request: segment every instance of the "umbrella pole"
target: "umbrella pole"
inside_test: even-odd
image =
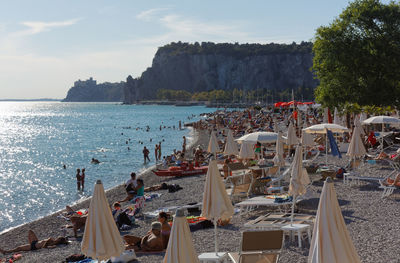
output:
[[[293,201],[291,213],[291,226],[293,224],[294,216],[294,209],[295,205],[296,195],[293,195]]]
[[[326,150],[325,165],[327,165],[328,161],[328,149],[327,144],[328,146],[328,142],[327,131],[326,133],[326,146],[325,144],[326,148],[325,146]]]
[[[217,221],[218,220],[214,219],[214,227],[215,243],[215,253],[217,254],[219,248],[218,247],[217,231]]]

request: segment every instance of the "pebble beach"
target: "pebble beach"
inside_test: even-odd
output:
[[[388,198],[382,199],[381,195],[382,191],[377,183],[363,182],[359,185],[344,185],[342,180],[335,180],[335,188],[344,219],[351,237],[362,262],[400,262],[398,254],[400,230],[400,211],[399,207],[400,195],[396,192]],[[196,202],[201,202],[204,187],[205,175],[178,178],[164,179],[156,176],[149,170],[139,176],[144,179],[146,187],[164,182],[171,184],[179,184],[183,189],[174,193],[169,193],[165,190],[156,191],[162,196],[146,203],[145,212],[153,211],[161,207],[176,205],[184,205]],[[37,233],[39,239],[63,235],[61,227],[67,223],[65,219],[59,217],[59,212],[13,229],[0,235],[0,247],[7,249],[27,243],[27,231],[30,229]],[[246,222],[272,211],[267,209],[259,209],[243,215],[236,213],[229,224],[223,227],[219,227],[218,235],[220,250],[230,252],[239,251],[241,232],[245,230],[243,226]],[[80,241],[83,233],[79,232],[77,239],[69,237],[70,243],[53,249],[44,249],[22,253],[22,259],[17,262],[62,262],[70,255],[80,253]],[[297,205],[297,212],[315,215],[318,207],[319,198],[323,184],[319,175],[309,174],[313,182],[307,189],[307,193]],[[302,248],[298,248],[296,243],[285,242],[279,262],[307,262],[309,244],[307,240]],[[213,228],[192,232],[194,246],[197,253],[210,252],[214,251],[214,239]],[[372,165],[367,164],[360,169],[362,175],[369,176],[381,176],[392,171],[389,167],[377,164]],[[138,219],[135,227],[120,234],[144,235],[149,229],[151,222]],[[110,204],[126,196],[122,185],[106,191],[107,197]],[[206,131],[196,131],[194,142],[191,147],[199,145],[207,147],[209,136]],[[156,253],[149,255],[138,255],[138,262],[162,262],[164,253]],[[340,166],[345,166],[349,159],[344,154],[342,160],[330,156],[328,162]],[[90,200],[86,200],[72,207],[75,209],[88,208]],[[325,155],[318,156],[317,163],[325,162]]]

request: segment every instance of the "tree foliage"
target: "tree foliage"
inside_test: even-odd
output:
[[[355,0],[328,26],[323,26],[317,29],[313,50],[314,54],[313,68],[320,83],[315,92],[316,100],[328,106],[343,106],[344,102],[355,103],[362,106],[367,105],[387,106],[394,105],[399,106],[400,84],[400,4],[393,2],[384,5],[377,0]]]
[[[266,44],[254,44],[224,43],[202,42],[200,45],[197,41],[193,44],[180,42],[173,42],[158,49],[157,54],[162,53],[167,53],[171,56],[189,54],[191,55],[196,54],[202,54],[211,55],[209,54],[227,55],[239,58],[276,54],[311,53],[312,47],[312,42],[301,42],[299,45],[294,42],[291,44],[278,44],[274,43]]]

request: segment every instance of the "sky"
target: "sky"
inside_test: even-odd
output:
[[[0,5],[0,99],[12,99],[65,98],[68,90],[79,79],[84,80],[92,77],[99,82],[123,82],[129,74],[138,78],[145,69],[150,67],[157,48],[171,42],[202,42],[277,43],[288,43],[306,41],[312,41],[317,28],[323,25],[329,25],[342,11],[348,5],[348,1],[340,0],[252,0],[248,1],[238,0],[204,0],[200,1],[180,0],[155,0],[147,1],[125,0],[34,0],[1,0]]]

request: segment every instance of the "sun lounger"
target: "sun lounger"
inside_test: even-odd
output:
[[[227,190],[227,192],[233,202],[237,201],[244,197],[248,197],[252,188],[252,183],[253,185],[254,178],[252,174],[245,174],[243,175],[239,175],[231,176],[227,178],[226,183],[230,183],[231,184],[231,188]]]
[[[254,209],[262,206],[267,207],[277,207],[281,209],[282,208],[285,210],[289,210],[289,208],[293,203],[292,201],[284,202],[275,202],[275,199],[271,198],[266,198],[269,196],[258,196],[246,200],[236,204],[236,206],[240,207],[240,214],[243,215],[243,214],[253,210]],[[300,201],[302,199],[298,198],[297,197],[296,202],[296,203]]]
[[[284,226],[291,222],[291,213],[282,213],[278,214],[270,213],[269,214],[261,216],[244,224],[244,227],[250,229],[267,230],[276,229],[280,229]],[[305,224],[303,223],[309,224],[313,223],[316,217],[312,215],[302,214],[294,214],[293,222],[297,224]]]
[[[273,231],[248,231],[242,232],[242,237],[240,247],[240,251],[236,253],[228,253],[229,257],[235,263],[250,263],[254,262],[261,263],[273,263],[278,262],[279,257],[283,244],[283,230],[275,230]]]
[[[384,198],[390,196],[394,191],[394,190],[398,189],[398,187],[391,185],[386,185],[382,182],[384,182],[384,180],[380,180],[379,182],[380,184],[379,188],[383,189],[383,191],[381,197],[382,198]]]

